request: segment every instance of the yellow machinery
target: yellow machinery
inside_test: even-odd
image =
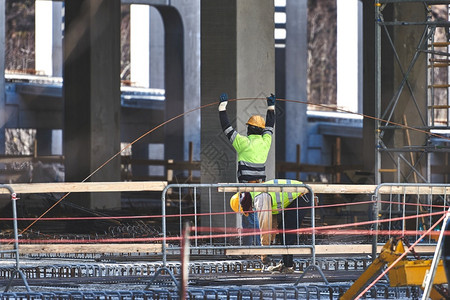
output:
[[[398,240],[394,250],[394,240],[392,237],[383,247],[379,255],[366,270],[342,296],[339,300],[349,300],[353,299],[361,293],[368,284],[381,274],[383,267],[391,264],[403,254],[405,250],[402,240]],[[388,273],[390,285],[394,287],[417,285],[423,286],[422,285],[426,273],[430,268],[432,260],[421,260],[419,259],[411,261],[404,258],[396,263]],[[442,260],[440,260],[437,267],[433,283],[433,287],[430,293],[430,298],[433,299],[447,299],[446,298],[435,285],[446,284],[447,280]]]

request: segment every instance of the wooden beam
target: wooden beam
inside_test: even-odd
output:
[[[313,184],[305,183],[311,188],[315,194],[375,194],[376,185],[360,185],[352,184],[354,185],[336,184]],[[450,186],[435,187],[419,186],[395,186],[382,186],[379,191],[382,194],[430,194],[437,195],[450,194]],[[240,187],[226,186],[217,188],[219,192],[253,192],[251,191],[260,192],[279,192],[282,190],[286,192],[306,192],[307,188],[297,187],[292,187],[286,186],[282,188],[280,187],[269,187],[262,184],[260,186],[254,187]]]
[[[113,253],[162,253],[162,244],[102,244],[97,244],[19,244],[19,254],[34,254],[57,253],[87,254],[96,253],[96,254]],[[13,245],[1,245],[0,250],[4,251],[13,249]]]
[[[63,193],[72,192],[70,193],[79,192],[113,192],[136,191],[162,191],[167,185],[166,181],[136,181],[132,182],[89,182],[79,183],[71,182],[49,183],[39,183],[17,184],[7,185],[12,188],[15,193],[19,194],[42,193]],[[0,194],[8,194],[9,190],[0,188]]]
[[[333,255],[368,255],[372,254],[372,244],[334,244],[332,245],[316,245],[315,250],[316,255],[324,255],[328,256]],[[228,249],[225,252],[226,255],[234,256],[247,255],[285,255],[289,254],[296,255],[312,255],[312,249],[303,247],[304,248],[262,248]],[[434,253],[436,247],[432,245],[418,245],[413,249],[418,253]],[[379,254],[383,246],[381,245],[376,247]]]
[[[151,244],[147,243],[137,244],[99,244],[19,244],[19,254],[36,254],[59,253],[87,254],[126,253],[162,253],[162,244]],[[372,244],[335,244],[331,245],[316,245],[316,255],[370,255],[372,250]],[[281,255],[285,254],[302,255],[312,255],[312,249],[306,247],[298,248],[253,248],[231,249],[226,249],[225,254],[230,256],[251,255]],[[435,253],[435,245],[418,245],[413,249],[418,253]],[[0,251],[13,250],[13,245],[0,245]],[[376,247],[379,254],[382,246]]]
[[[71,182],[53,183],[42,183],[12,184],[8,185],[16,194],[45,193],[89,192],[113,192],[136,191],[162,191],[169,184],[165,181],[135,181],[131,182],[95,182],[75,183]],[[307,184],[316,194],[374,194],[377,185],[361,185],[353,184],[349,185],[343,184]],[[380,194],[432,194],[437,195],[450,194],[450,186],[435,187],[419,186],[397,186],[383,186],[380,190]],[[278,192],[282,191],[289,192],[307,192],[307,188],[286,186],[282,187],[270,187],[263,184],[253,187],[236,187],[235,184],[223,183],[224,186],[217,188],[219,192],[257,191],[258,192]],[[6,188],[0,189],[0,194],[8,194],[9,192]]]

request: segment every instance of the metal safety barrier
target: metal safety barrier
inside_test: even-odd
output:
[[[373,219],[375,220],[374,227],[376,234],[373,235],[373,257],[376,257],[377,246],[383,244],[392,237],[402,237],[411,244],[421,238],[420,244],[433,246],[436,245],[441,226],[435,223],[448,211],[449,207],[450,185],[446,184],[436,184],[384,183],[377,186],[374,194]],[[422,238],[421,233],[435,225],[433,232]]]
[[[170,242],[175,238],[182,236],[185,223],[192,227],[190,249],[191,253],[215,254],[217,250],[244,249],[288,249],[297,249],[302,248],[309,249],[312,262],[306,269],[297,282],[298,283],[309,270],[317,270],[327,284],[328,282],[316,262],[315,245],[315,204],[312,200],[305,209],[310,210],[312,231],[307,243],[302,242],[298,234],[296,244],[287,246],[285,233],[290,233],[284,227],[285,210],[281,209],[279,213],[282,221],[279,233],[279,244],[263,246],[257,242],[250,244],[243,244],[243,237],[258,236],[264,233],[257,228],[249,229],[242,228],[241,219],[241,214],[233,212],[230,207],[230,199],[235,193],[248,192],[257,192],[296,193],[309,194],[309,199],[314,199],[314,192],[307,184],[283,184],[277,183],[271,184],[241,183],[232,184],[170,184],[163,190],[161,199],[162,203],[162,234],[163,260],[161,268],[156,272],[154,278],[163,273],[168,273],[177,285],[175,277],[167,266],[167,253],[180,253],[182,249],[181,244]],[[297,215],[302,207],[296,207]],[[296,228],[301,228],[299,223]]]
[[[11,197],[12,205],[13,222],[14,240],[13,247],[10,251],[9,249],[4,250],[0,250],[0,253],[6,253],[13,254],[15,261],[15,266],[14,270],[10,276],[8,285],[6,286],[5,291],[6,292],[8,291],[14,278],[18,276],[21,278],[28,292],[31,291],[27,281],[26,277],[20,268],[18,240],[19,238],[17,220],[17,206],[16,202],[18,199],[16,194],[10,186],[6,185],[0,185],[0,189],[5,189],[9,191]]]

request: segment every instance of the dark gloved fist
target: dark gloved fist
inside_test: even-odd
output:
[[[269,106],[273,106],[275,105],[275,101],[276,99],[274,94],[271,94],[270,97],[267,97],[267,105]]]
[[[220,102],[223,102],[228,101],[228,97],[227,93],[222,93],[224,94],[221,94],[220,98]]]
[[[220,103],[218,109],[220,111],[225,111],[226,109],[227,104],[228,100],[228,96],[227,93],[223,93],[222,95],[221,93],[220,99]]]

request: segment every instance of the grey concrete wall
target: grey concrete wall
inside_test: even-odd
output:
[[[120,0],[101,0],[89,1],[69,0],[65,2],[66,11],[65,16],[64,63],[64,99],[65,103],[64,124],[64,146],[66,181],[81,181],[89,175],[120,150],[119,126],[120,122]],[[90,208],[109,209],[120,209],[120,194],[76,195],[77,201]],[[115,158],[93,175],[90,180],[95,181],[120,181],[120,160]]]

